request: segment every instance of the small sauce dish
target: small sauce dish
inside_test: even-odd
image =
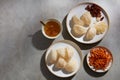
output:
[[[45,21],[44,24],[43,26],[42,24],[42,32],[45,37],[49,39],[54,39],[58,37],[59,37],[62,32],[63,29],[61,24],[58,20],[54,19],[49,19]]]
[[[106,48],[102,46],[97,46],[93,48],[92,48],[88,54],[87,55],[87,63],[90,68],[91,69],[96,72],[101,73],[108,71],[112,65],[113,61],[113,57],[112,54],[109,49]]]

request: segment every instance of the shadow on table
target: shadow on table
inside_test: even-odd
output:
[[[62,34],[64,39],[70,40],[76,43],[77,45],[78,43],[78,45],[82,50],[86,50],[91,48],[97,45],[102,41],[100,40],[99,42],[92,44],[83,44],[79,42],[78,42],[70,36],[70,35],[67,30],[66,24],[66,20],[67,16],[66,15],[62,23],[63,29],[63,33]]]
[[[47,49],[51,44],[54,40],[55,39],[48,39],[45,37],[44,36],[42,33],[41,29],[40,31],[36,32],[32,37],[32,42],[34,47],[41,50]]]
[[[92,71],[89,67],[87,63],[86,56],[85,57],[83,63],[84,68],[87,73],[91,76],[95,77],[99,77],[103,76],[108,72],[99,73]]]
[[[73,76],[66,78],[61,78],[54,75],[49,71],[46,65],[45,60],[45,56],[46,52],[45,52],[42,57],[40,61],[40,70],[44,76],[47,80],[70,80],[75,76]]]

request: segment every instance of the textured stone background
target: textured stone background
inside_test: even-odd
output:
[[[120,66],[119,68],[120,62],[120,8],[120,1],[118,0],[0,0],[0,80],[119,80],[120,78]],[[85,61],[82,63],[84,63],[81,69],[76,75],[69,78],[64,78],[66,79],[56,77],[49,72],[46,67],[44,61],[44,54],[46,50],[50,45],[52,43],[59,40],[68,39],[74,41],[69,35],[66,30],[65,25],[65,18],[67,14],[70,10],[72,8],[79,3],[86,1],[94,2],[100,5],[108,12],[110,19],[110,28],[107,35],[105,37],[101,42],[91,45],[84,45],[79,43],[75,41],[81,48],[84,56],[88,53],[89,49],[97,45],[105,46],[106,47],[111,50],[113,54],[114,60],[113,64],[111,68],[107,73],[99,74],[90,71],[86,65]],[[63,33],[60,37],[54,40],[49,40],[44,37],[41,32],[41,24],[38,22],[41,20],[45,20],[50,18],[55,18],[59,20],[63,25],[64,28]]]

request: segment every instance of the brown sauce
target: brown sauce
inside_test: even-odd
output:
[[[44,28],[46,35],[51,36],[49,37],[54,37],[58,35],[59,34],[61,29],[59,24],[57,22],[53,21],[50,21],[46,23]]]

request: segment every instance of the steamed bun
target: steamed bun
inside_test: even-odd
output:
[[[64,68],[67,63],[63,58],[59,57],[59,58],[56,64],[55,63],[55,67],[61,69],[59,68]]]
[[[90,13],[91,12],[85,12],[80,18],[84,23],[85,26],[89,26],[91,22],[92,17]]]
[[[64,68],[67,72],[73,72],[77,70],[78,69],[78,65],[76,60],[75,59],[71,59],[66,65]]]
[[[77,16],[73,16],[71,20],[71,26],[74,26],[76,24],[83,26],[84,25],[83,21],[78,18]]]
[[[86,33],[87,29],[84,27],[80,25],[74,25],[72,29],[71,30],[71,34],[72,32],[73,36],[78,37],[80,37]]]
[[[108,27],[108,26],[105,22],[101,21],[97,23],[96,23],[94,27],[95,27],[97,32],[95,33],[98,35],[104,33],[102,32],[106,32],[105,31]]]
[[[74,51],[72,47],[66,47],[66,58],[65,56],[66,61],[69,61],[72,57],[74,53]]]
[[[48,56],[47,61],[48,63],[52,64],[56,63],[58,56],[57,52],[55,51],[57,50],[51,50],[51,51]]]
[[[58,56],[59,56],[63,58],[65,58],[66,54],[65,52],[65,48],[60,48],[58,49],[57,50]]]
[[[85,35],[84,39],[85,41],[89,41],[93,39],[94,38],[96,34],[96,30],[95,27],[90,27]]]

